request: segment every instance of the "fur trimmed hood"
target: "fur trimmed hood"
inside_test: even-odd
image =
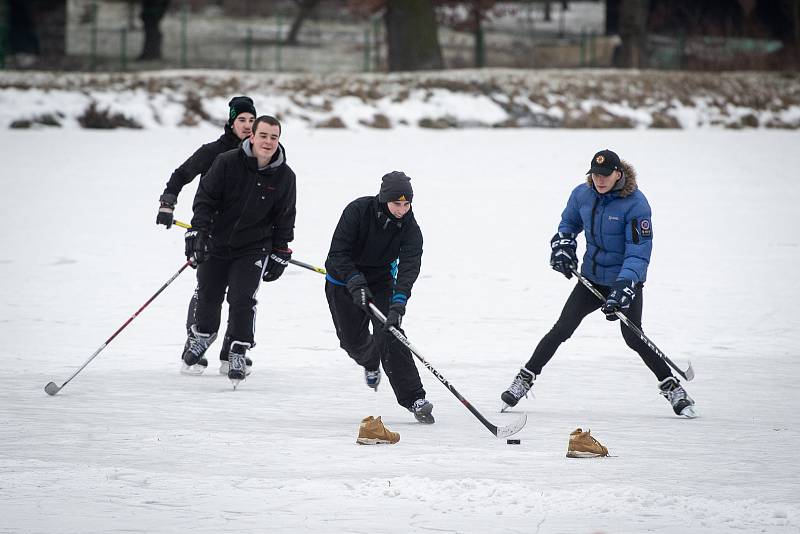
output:
[[[620,160],[623,173],[624,184],[621,190],[617,191],[618,195],[623,198],[628,196],[638,189],[637,178],[636,172],[632,165],[624,160]],[[588,174],[586,178],[587,184],[594,190],[594,185],[591,179],[591,174]]]

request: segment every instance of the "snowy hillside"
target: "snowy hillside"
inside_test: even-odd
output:
[[[800,76],[789,73],[694,73],[659,71],[571,70],[514,70],[488,69],[400,74],[338,74],[320,75],[257,73],[241,71],[168,71],[131,74],[78,74],[22,72],[0,72],[0,127],[22,128],[62,126],[67,128],[116,126],[152,128],[219,124],[224,121],[227,101],[235,93],[252,95],[260,112],[275,115],[293,128],[370,130],[374,129],[553,128],[593,128],[676,129],[715,128],[738,129],[800,129]]]
[[[796,229],[800,133],[790,131],[517,129],[441,131],[301,128],[296,116],[283,131],[288,161],[298,175],[298,214],[294,258],[322,265],[333,228],[346,202],[377,191],[381,174],[400,168],[414,179],[414,209],[426,237],[423,263],[404,325],[410,339],[448,380],[491,421],[505,425],[527,410],[529,421],[514,447],[494,437],[424,368],[419,369],[438,422],[425,427],[396,404],[387,383],[374,394],[337,343],[318,274],[291,266],[281,280],[261,287],[253,374],[235,391],[212,368],[201,378],[178,374],[186,304],[196,282],[187,270],[58,395],[49,398],[42,389],[49,380],[64,381],[184,262],[182,231],[155,226],[156,200],[173,168],[220,130],[206,126],[105,132],[61,129],[1,130],[3,208],[0,238],[0,361],[0,533],[179,532],[309,532],[714,533],[737,532],[796,533],[800,528],[800,470],[798,466],[800,343],[800,241]],[[702,416],[695,420],[676,419],[641,360],[624,346],[618,328],[596,313],[588,318],[536,381],[535,395],[507,414],[498,414],[499,396],[557,316],[573,284],[548,268],[549,241],[569,192],[583,178],[593,152],[610,147],[635,166],[653,209],[654,251],[646,288],[644,331],[678,364],[691,360],[698,378],[685,384]],[[589,428],[614,456],[592,460],[565,459],[568,436],[577,427]],[[355,445],[359,421],[375,414],[402,437],[397,445],[375,447]],[[54,89],[40,98],[68,109],[70,99],[96,98]],[[158,112],[167,125],[179,120],[181,107],[164,96]],[[194,183],[180,196],[177,217],[188,221]],[[148,115],[149,95],[120,110]],[[32,108],[27,90],[14,95],[20,111]],[[8,89],[3,90],[3,120],[9,120]],[[269,102],[267,89],[256,98],[263,111]],[[224,110],[221,94],[208,109]]]

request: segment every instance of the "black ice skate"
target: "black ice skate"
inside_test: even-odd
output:
[[[219,373],[227,377],[229,369],[229,356],[231,340],[230,337],[226,335],[223,341],[223,345],[220,352],[220,362]],[[245,372],[248,377],[251,373],[252,361],[247,355],[245,358]]]
[[[501,394],[501,399],[504,404],[500,411],[505,411],[508,407],[512,407],[516,406],[521,398],[527,397],[533,385],[535,379],[535,375],[525,368],[521,368],[508,389]]]
[[[381,380],[381,371],[379,367],[378,369],[373,371],[371,370],[364,369],[364,374],[366,385],[371,388],[376,392],[379,384]]]
[[[676,415],[682,416],[688,418],[694,418],[699,416],[694,408],[695,401],[690,398],[685,390],[677,379],[673,377],[669,377],[659,383],[660,394],[666,398],[670,403]]]
[[[181,374],[197,375],[202,374],[205,370],[208,364],[204,354],[208,348],[216,338],[217,333],[207,334],[198,332],[194,324],[192,325],[182,355],[183,365],[181,369]]]
[[[425,424],[433,424],[435,421],[432,414],[433,406],[429,401],[423,398],[415,401],[411,406],[410,410],[414,415],[418,422]]]
[[[245,354],[251,345],[247,343],[236,341],[231,342],[231,348],[229,354],[229,369],[227,375],[233,385],[235,390],[238,384],[246,378],[246,359]]]

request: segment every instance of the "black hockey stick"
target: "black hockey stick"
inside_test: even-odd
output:
[[[191,260],[189,260],[152,296],[120,327],[93,353],[83,365],[79,368],[63,383],[59,386],[53,382],[49,382],[44,389],[47,394],[51,396],[55,395],[62,389],[90,363],[117,335],[130,323],[168,286],[191,264]]]
[[[503,427],[499,427],[491,423],[476,409],[450,384],[448,380],[431,365],[400,331],[393,327],[390,327],[390,331],[451,393],[491,432],[496,436],[501,438],[513,435],[520,431],[525,425],[527,421],[527,414],[523,413],[521,417],[513,423]],[[296,265],[321,274],[327,274],[325,269],[302,262],[294,260],[289,261]],[[375,316],[381,323],[385,323],[386,318],[376,306],[370,302],[370,309]]]
[[[665,362],[681,376],[688,381],[691,381],[695,375],[691,362],[688,362],[688,367],[685,371],[681,369],[662,352],[643,332],[643,331],[634,324],[621,311],[616,311],[616,316]],[[572,273],[577,276],[582,283],[598,298],[605,303],[605,298],[591,283],[588,279],[587,279],[575,269],[571,269]]]
[[[499,427],[493,424],[489,421],[462,396],[443,375],[434,368],[400,331],[394,327],[390,327],[389,330],[401,343],[407,347],[410,351],[458,400],[488,429],[496,436],[503,438],[513,435],[520,431],[525,425],[527,421],[527,414],[523,412],[522,416],[513,423],[504,427]],[[376,306],[370,302],[369,305],[370,309],[375,316],[381,323],[385,323],[386,318]]]

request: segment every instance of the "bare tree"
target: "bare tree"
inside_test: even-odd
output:
[[[141,60],[147,60],[162,59],[162,34],[160,28],[160,24],[169,6],[169,0],[142,0],[140,17],[143,23],[144,33],[144,41],[142,51],[138,59]]]
[[[619,58],[621,67],[630,68],[643,68],[647,66],[646,47],[648,9],[649,0],[620,0],[620,9],[619,30],[621,41],[620,54]]]
[[[388,65],[390,71],[434,70],[444,68],[441,49],[438,37],[438,28],[435,12],[431,0],[387,0],[384,18],[386,27],[388,48]]]
[[[305,21],[313,12],[320,3],[321,0],[295,0],[295,2],[298,6],[298,11],[293,21],[289,32],[286,39],[286,44],[295,45],[298,43],[298,37],[303,24]]]

